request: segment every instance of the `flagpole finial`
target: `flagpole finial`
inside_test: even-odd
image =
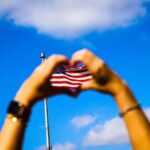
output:
[[[41,52],[41,58],[44,59],[45,57],[45,53],[43,52]]]

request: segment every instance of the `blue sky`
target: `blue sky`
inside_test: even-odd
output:
[[[39,0],[37,1],[31,0],[22,1],[16,0],[12,2],[2,0],[0,4],[0,43],[1,47],[0,72],[1,72],[0,85],[0,128],[1,128],[5,117],[7,107],[10,101],[14,96],[21,84],[31,73],[35,67],[41,63],[40,54],[43,50],[47,56],[55,53],[66,55],[69,59],[74,52],[83,48],[87,48],[100,57],[123,78],[128,82],[149,118],[150,118],[150,97],[149,92],[150,78],[150,71],[149,67],[150,63],[150,5],[149,0],[135,0],[133,3],[128,0],[121,1],[117,0],[110,0],[104,1],[90,0],[81,2],[78,0],[69,1],[65,0],[60,1],[56,0],[51,2]],[[131,150],[126,131],[123,122],[118,116],[118,109],[112,97],[93,91],[88,91],[81,94],[75,99],[65,95],[61,95],[49,98],[48,104],[49,106],[49,116],[51,136],[51,140],[54,150],[107,150]],[[28,125],[23,150],[45,150],[45,144],[44,111],[44,105],[41,100],[33,109],[32,115]]]

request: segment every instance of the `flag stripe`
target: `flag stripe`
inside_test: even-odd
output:
[[[60,84],[62,85],[58,84],[51,84],[52,86],[59,87],[69,87],[76,88],[80,86],[78,85],[66,84]]]
[[[76,81],[76,83],[68,81],[51,81],[52,85],[54,83],[59,84],[66,83],[66,84],[79,85],[83,83],[83,82],[79,82],[77,83]],[[84,83],[87,82],[89,81],[85,81]]]
[[[53,73],[52,78],[63,78],[64,77],[68,79],[76,80],[80,81],[81,80],[91,79],[92,77],[93,76],[89,76],[85,77],[87,76],[79,77],[71,77],[63,74],[57,75],[59,74],[54,74]]]
[[[66,71],[66,72],[73,73],[80,73],[81,72],[82,73],[84,71],[88,71],[86,68],[85,69],[75,70],[69,70],[71,69],[67,70]]]
[[[87,70],[86,72],[76,73],[70,73],[66,72],[67,75],[74,76],[78,76],[85,75],[89,75],[89,72]]]
[[[66,81],[64,82],[77,83],[81,83],[89,81],[89,79],[83,80],[82,81],[76,80],[70,80],[66,78],[56,78],[58,79],[54,78],[50,80],[52,83],[55,82],[62,82]]]

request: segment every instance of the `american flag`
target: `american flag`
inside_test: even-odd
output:
[[[57,65],[56,69],[52,75],[51,79],[50,80],[52,86],[55,87],[60,87],[73,88],[77,88],[82,84],[90,80],[91,80],[92,77],[88,71],[86,66],[81,66],[71,67],[68,65],[62,64],[58,66]]]

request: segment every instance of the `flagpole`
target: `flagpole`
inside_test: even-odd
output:
[[[52,147],[50,141],[50,134],[49,127],[48,114],[48,107],[47,98],[44,98],[44,106],[45,116],[45,120],[46,134],[46,150],[52,150]],[[45,59],[45,55],[43,51],[41,54],[41,59],[43,63]]]

